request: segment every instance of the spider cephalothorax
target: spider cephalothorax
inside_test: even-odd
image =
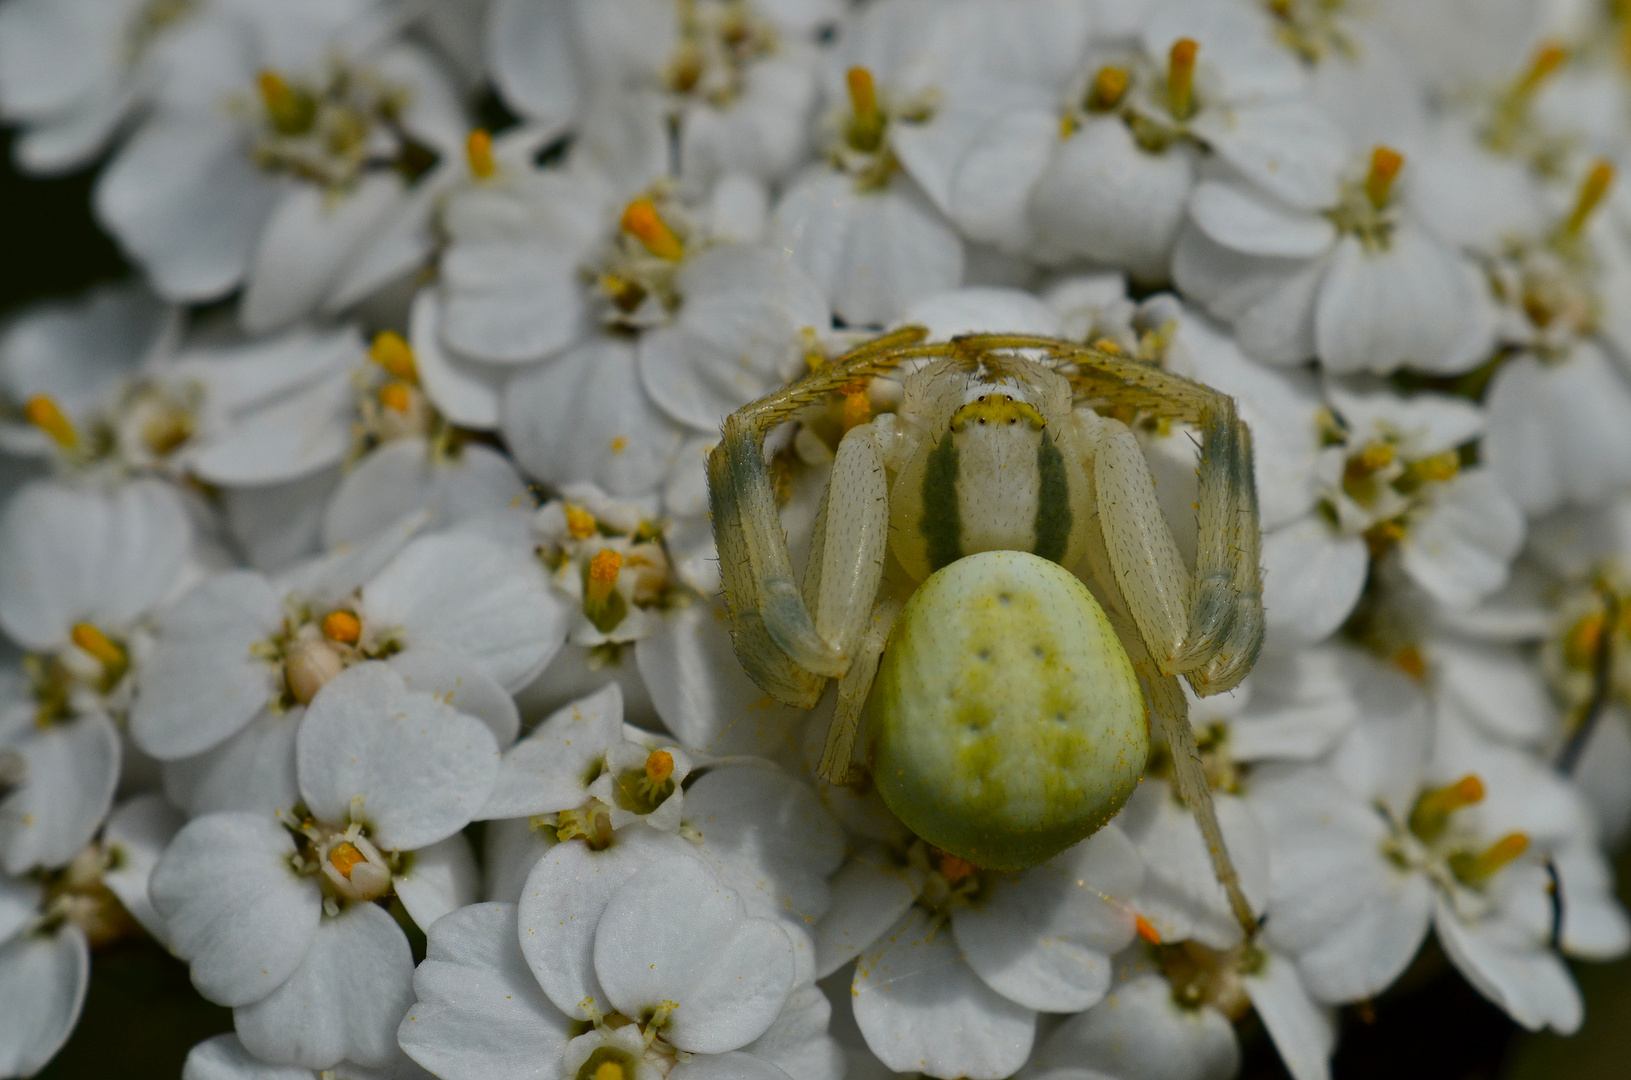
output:
[[[1134,358],[1048,338],[973,334],[942,344],[920,344],[924,332],[911,327],[878,339],[731,416],[708,463],[715,528],[737,655],[752,677],[781,702],[811,708],[831,677],[839,680],[837,706],[819,771],[836,784],[870,776],[893,811],[931,844],[978,865],[1002,869],[1036,865],[1096,830],[1122,807],[1144,769],[1152,718],[1171,744],[1179,792],[1196,813],[1238,918],[1252,924],[1217,826],[1177,676],[1203,696],[1234,687],[1254,664],[1263,636],[1258,528],[1249,436],[1229,397]],[[767,431],[830,394],[910,364],[900,408],[852,428],[839,443],[802,586],[795,581],[762,448]],[[1200,432],[1197,558],[1193,572],[1182,564],[1136,435],[1117,416],[1189,423]],[[864,709],[868,728],[856,751]]]

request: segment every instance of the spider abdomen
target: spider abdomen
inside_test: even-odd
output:
[[[944,850],[983,867],[1010,869],[1036,865],[1097,830],[1126,803],[1143,771],[1149,746],[1145,704],[1130,660],[1102,610],[1084,584],[1058,564],[1022,551],[987,551],[955,561],[925,580],[902,610],[883,656],[870,703],[870,743],[874,781],[888,805],[913,831]]]

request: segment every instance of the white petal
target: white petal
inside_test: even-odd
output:
[[[761,1057],[751,1053],[731,1052],[723,1054],[695,1056],[678,1066],[669,1075],[669,1080],[792,1080],[787,1072]]]
[[[27,878],[15,878],[4,874],[0,879],[0,942],[9,939],[19,930],[35,922],[44,887],[38,882]]]
[[[1369,568],[1369,554],[1363,538],[1340,536],[1316,513],[1263,536],[1264,613],[1272,641],[1287,645],[1315,643],[1326,638],[1340,626],[1359,599]]]
[[[298,707],[286,710],[263,709],[245,728],[200,755],[163,762],[164,794],[193,817],[229,810],[268,813],[293,809],[300,799],[295,768],[295,740],[305,709]]]
[[[110,807],[119,776],[121,754],[119,736],[110,719],[102,712],[90,712],[37,729],[12,746],[24,760],[24,779],[0,801],[0,852],[6,872],[16,874],[37,868],[65,866],[92,838]]]
[[[498,428],[503,381],[509,374],[502,369],[460,359],[450,354],[442,345],[440,299],[433,289],[423,289],[415,296],[410,312],[410,340],[421,385],[439,412],[454,425],[487,432]]]
[[[185,508],[173,489],[159,481],[143,480],[121,486],[111,498],[90,490],[49,483],[32,483],[14,496],[0,521],[0,623],[19,642],[32,649],[47,650],[66,645],[72,625],[83,620],[109,630],[121,630],[153,606],[175,585],[190,547],[192,533]]]
[[[1232,1027],[1219,1011],[1207,1007],[1191,1008],[1180,1005],[1164,977],[1146,973],[1118,986],[1095,1008],[1070,1019],[1050,1037],[1037,1056],[1042,1067],[1086,1067],[1118,1077],[1146,1077],[1161,1080],[1228,1080],[1239,1070],[1240,1054]]]
[[[1513,927],[1503,926],[1498,916],[1472,926],[1461,920],[1442,896],[1435,899],[1433,923],[1439,939],[1450,959],[1473,986],[1520,1024],[1532,1031],[1548,1027],[1564,1035],[1575,1033],[1583,1018],[1583,1002],[1567,967],[1545,942],[1516,940]]]
[[[249,488],[229,488],[222,491],[227,526],[253,568],[271,575],[285,570],[298,560],[316,554],[319,548],[324,506],[341,478],[341,469],[337,466],[295,481]]]
[[[457,243],[444,255],[441,265],[444,286],[442,332],[447,345],[476,359],[498,364],[517,364],[549,357],[583,339],[591,330],[590,311],[575,252],[543,247],[535,243]]]
[[[249,162],[234,121],[224,117],[178,116],[152,119],[138,132],[100,176],[93,196],[98,216],[141,264],[161,294],[175,300],[207,300],[231,290],[241,280],[266,215],[270,212],[279,188]]]
[[[0,1076],[32,1076],[46,1065],[67,1041],[79,1018],[89,981],[89,949],[83,933],[70,922],[52,933],[20,935],[0,944]]]
[[[607,904],[618,887],[645,866],[667,854],[691,855],[689,845],[678,837],[637,824],[618,831],[611,846],[594,852],[579,840],[557,844],[540,859],[528,877],[519,903],[519,933],[521,948],[537,981],[557,1008],[576,1019],[589,1019],[592,1014],[582,1005],[587,999],[602,1016],[613,1009],[596,977],[593,956],[596,929]]]
[[[540,858],[558,842],[557,831],[541,820],[536,828],[529,817],[489,821],[484,827],[482,855],[483,893],[487,899],[507,903],[516,903],[521,896],[527,877]]]
[[[1289,207],[1246,185],[1207,179],[1196,185],[1189,204],[1190,219],[1213,241],[1233,251],[1250,255],[1300,259],[1313,258],[1327,251],[1337,240],[1336,228],[1323,216]]]
[[[514,741],[520,729],[520,717],[514,701],[501,685],[463,654],[433,648],[415,647],[393,655],[387,662],[403,679],[410,691],[435,696],[461,713],[477,718],[487,725],[501,749]]]
[[[578,108],[578,77],[570,7],[547,4],[540,5],[522,0],[497,0],[487,22],[485,39],[492,76],[508,104],[532,120],[559,120],[574,116]]]
[[[914,909],[858,961],[852,992],[856,1020],[871,1050],[894,1072],[921,1072],[933,1077],[990,1080],[1008,1076],[1025,1063],[1034,1040],[1036,1013],[996,994],[963,962],[949,926],[933,927],[924,913]]]
[[[910,874],[883,848],[874,846],[853,857],[831,879],[831,905],[813,931],[817,949],[816,974],[820,979],[832,974],[870,945],[901,918],[916,899],[919,887]]]
[[[512,689],[523,685],[545,666],[565,639],[568,613],[549,588],[535,560],[518,559],[492,541],[470,534],[447,533],[415,539],[362,589],[364,615],[380,632],[395,634],[407,647],[437,647],[468,656],[498,682]]]
[[[1341,131],[1311,103],[1281,100],[1230,109],[1226,107],[1203,109],[1191,122],[1192,130],[1210,143],[1220,157],[1257,185],[1294,206],[1316,211],[1335,203],[1338,177],[1346,164],[1349,151]]]
[[[1249,702],[1231,721],[1229,733],[1230,753],[1238,760],[1285,758],[1310,760],[1324,753],[1339,736],[1359,719],[1359,708],[1349,688],[1347,654],[1335,648],[1315,648],[1263,655],[1254,671]]]
[[[622,741],[623,699],[616,682],[555,712],[504,754],[492,794],[482,811],[483,818],[508,818],[555,812],[580,806],[587,797],[587,778],[610,746]]]
[[[268,1061],[328,1069],[345,1059],[364,1065],[388,1065],[397,1057],[396,1028],[413,1001],[411,948],[402,930],[384,909],[372,903],[359,903],[344,910],[336,917],[322,919],[303,961],[283,984],[262,1000],[234,1009],[235,1028],[246,1049]]]
[[[615,496],[638,496],[655,490],[665,477],[682,439],[682,430],[658,410],[640,385],[633,346],[610,337],[598,337],[513,379],[504,390],[502,430],[518,462],[528,473],[553,485],[590,480]]]
[[[265,1062],[248,1052],[235,1034],[229,1033],[215,1036],[197,1044],[189,1051],[182,1070],[182,1080],[309,1080],[312,1071],[298,1066],[276,1065]]]
[[[320,820],[342,826],[358,806],[377,845],[406,851],[424,847],[455,833],[472,819],[488,796],[497,770],[499,752],[491,731],[482,723],[425,694],[410,693],[401,676],[383,662],[365,662],[347,669],[323,687],[308,708],[297,737],[298,779],[307,808]]]
[[[1523,544],[1524,516],[1488,469],[1467,469],[1445,485],[1432,509],[1411,525],[1400,548],[1406,572],[1428,593],[1447,606],[1467,609],[1498,590],[1506,582],[1510,563]]]
[[[1365,371],[1386,375],[1401,366],[1441,373],[1458,342],[1469,305],[1459,264],[1437,241],[1412,228],[1395,229],[1385,250],[1369,253],[1357,238],[1347,237],[1338,243],[1320,293],[1315,319],[1318,353],[1327,370],[1334,373]],[[1478,355],[1468,367],[1484,359]]]
[[[1193,157],[1181,147],[1153,155],[1139,148],[1120,118],[1086,123],[1083,129],[1061,143],[1034,190],[1030,204],[1031,221],[1042,249],[1050,261],[1065,261],[1074,256],[1126,268],[1136,279],[1163,280],[1194,179]]]
[[[473,850],[468,839],[460,832],[448,838],[413,852],[404,869],[392,875],[392,887],[417,926],[425,929],[450,912],[477,901],[480,881]]]
[[[928,341],[946,341],[960,334],[987,332],[1033,334],[1057,337],[1061,332],[1061,316],[1051,307],[1026,290],[985,286],[971,286],[939,293],[914,303],[901,315],[901,325],[921,325],[929,330]]]
[[[152,872],[150,898],[167,925],[171,944],[180,956],[191,961],[193,983],[208,999],[235,1006],[259,1000],[284,982],[304,958],[320,918],[322,894],[314,882],[297,876],[289,861],[296,848],[289,834],[275,819],[257,814],[225,813],[196,818],[178,833]]]
[[[1017,875],[999,877],[975,906],[953,911],[952,930],[969,966],[991,987],[1012,1001],[1040,1011],[1074,1013],[1097,1003],[1110,987],[1111,957],[1134,939],[1136,918],[1129,904],[1143,878],[1143,867],[1136,850],[1119,828],[1108,826],[1042,865]]]
[[[1276,953],[1266,951],[1263,964],[1257,971],[1244,975],[1242,981],[1256,1011],[1271,1035],[1282,1060],[1295,1080],[1329,1080],[1331,1056],[1337,1036],[1332,1010],[1321,1007],[1311,1000],[1302,985],[1292,962]]]
[[[1448,638],[1435,640],[1430,653],[1436,679],[1443,693],[1453,696],[1464,709],[1497,736],[1511,741],[1534,742],[1557,728],[1557,710],[1541,672],[1524,662],[1523,655],[1515,649]]]
[[[460,449],[455,457],[446,458],[424,438],[410,437],[389,441],[354,464],[330,499],[323,519],[323,543],[327,549],[364,543],[417,509],[429,509],[433,525],[442,527],[531,504],[520,476],[507,458],[485,446],[473,443]]]
[[[113,865],[103,872],[102,880],[115,894],[124,908],[152,935],[162,943],[167,939],[162,919],[153,907],[148,894],[149,879],[164,848],[186,821],[185,816],[155,793],[129,798],[108,817],[103,834],[103,844],[113,857]]]
[[[652,635],[636,644],[635,660],[663,725],[686,745],[719,754],[745,753],[775,756],[778,749],[786,750],[797,736],[796,711],[774,702],[745,674],[735,656],[728,631],[728,621],[720,605],[699,603],[665,615]]]
[[[544,997],[517,947],[517,917],[515,905],[490,903],[466,907],[437,921],[429,930],[426,956],[413,975],[416,1000],[398,1029],[398,1043],[415,1061],[447,1080],[557,1080],[560,1054],[572,1032],[572,1023]]]
[[[252,412],[228,428],[188,445],[184,453],[187,466],[203,480],[225,486],[254,486],[296,480],[342,461],[350,448],[356,409],[356,392],[349,375],[341,372],[277,403]]]
[[[700,854],[727,885],[737,891],[755,915],[792,917],[796,922],[814,924],[830,905],[827,879],[842,863],[845,845],[843,831],[808,785],[776,769],[755,764],[726,765],[708,771],[686,789],[682,814],[694,843],[700,835]]]
[[[356,185],[338,192],[311,183],[286,190],[267,219],[246,276],[246,286],[239,310],[239,319],[247,332],[257,335],[284,326],[316,309],[337,278],[343,262],[407,200],[404,181],[396,173],[365,173]]]
[[[627,1016],[647,1015],[672,1002],[665,1037],[678,1048],[695,1053],[721,1053],[741,1047],[763,1033],[779,1013],[794,983],[794,961],[790,938],[776,921],[749,916],[740,901],[694,857],[675,856],[653,861],[619,886],[604,910],[595,933],[593,966],[609,1000]]]

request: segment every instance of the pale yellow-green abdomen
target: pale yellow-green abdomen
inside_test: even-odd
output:
[[[887,804],[915,833],[950,853],[986,868],[1014,869],[1037,865],[1100,828],[1130,797],[1147,760],[1148,727],[1142,693],[1128,657],[1096,599],[1075,576],[1058,564],[1024,552],[990,551],[962,558],[933,574],[913,593],[892,630],[871,697],[869,727],[874,781]]]

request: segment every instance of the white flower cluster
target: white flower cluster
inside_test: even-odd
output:
[[[1589,0],[550,0],[0,0],[0,108],[26,169],[64,171],[106,155],[93,203],[142,280],[18,314],[0,339],[0,962],[0,1078],[40,1071],[75,1028],[96,946],[145,931],[187,962],[199,993],[233,1010],[236,1031],[194,1048],[186,1079],[837,1080],[896,1072],[981,1080],[1225,1080],[1240,1066],[1234,1023],[1255,1010],[1296,1080],[1327,1079],[1339,1005],[1372,999],[1398,980],[1429,936],[1479,991],[1529,1029],[1575,1030],[1583,1007],[1563,958],[1608,959],[1631,947],[1606,857],[1631,831],[1631,189],[1615,175],[1631,162],[1631,12]],[[1261,930],[1243,934],[1160,755],[1115,821],[1040,867],[999,874],[928,846],[868,795],[815,779],[831,700],[808,716],[767,699],[731,652],[703,468],[726,415],[879,331],[902,326],[1054,335],[1136,357],[1232,394],[1254,435],[1269,640],[1238,691],[1189,704],[1220,821]],[[792,550],[806,550],[839,436],[899,401],[899,384],[876,381],[784,424],[769,447]],[[1180,549],[1196,545],[1193,431],[1132,416]]]

